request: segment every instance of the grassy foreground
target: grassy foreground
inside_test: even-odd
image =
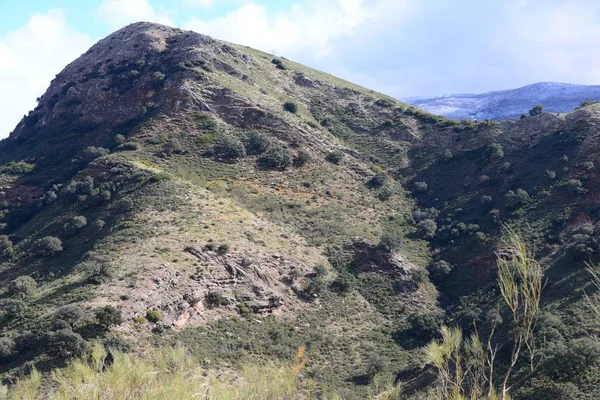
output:
[[[91,399],[183,399],[195,398],[204,399],[244,399],[279,400],[314,397],[308,388],[300,389],[300,374],[307,360],[304,355],[304,345],[300,348],[292,363],[287,364],[245,365],[239,374],[225,375],[216,375],[214,370],[203,368],[200,361],[193,356],[183,347],[155,349],[148,350],[143,356],[137,357],[130,354],[115,352],[108,353],[99,343],[93,347],[88,357],[72,361],[66,368],[54,370],[47,381],[36,369],[27,377],[21,379],[9,389],[0,385],[0,399],[18,399],[22,400],[45,399],[65,400],[70,399],[86,400]],[[397,399],[400,393],[399,388],[393,386],[391,382],[382,382],[378,393],[370,398],[375,399]],[[318,398],[342,399],[335,394],[318,394]]]

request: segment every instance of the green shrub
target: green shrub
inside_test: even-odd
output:
[[[252,315],[251,311],[245,303],[238,303],[236,306],[240,314],[241,315],[246,318],[248,318]]]
[[[597,365],[600,360],[600,343],[592,338],[584,337],[585,338],[573,339],[566,343],[561,341],[548,344],[542,351],[542,355],[541,370],[547,375],[555,379],[571,379],[580,375],[589,369]]]
[[[295,103],[291,102],[286,102],[285,104],[284,102],[283,109],[286,111],[292,113],[297,113],[298,109],[298,107]]]
[[[487,204],[492,202],[493,200],[491,196],[485,195],[483,196],[482,196],[480,200],[481,204]]]
[[[96,311],[95,315],[98,322],[104,329],[108,329],[111,325],[120,325],[123,321],[122,314],[121,310],[109,305],[108,305]]]
[[[135,151],[139,150],[140,146],[139,143],[135,142],[125,142],[125,143],[118,145],[117,148],[118,151]]]
[[[321,295],[327,288],[327,284],[321,277],[317,277],[313,279],[309,279],[305,281],[302,290],[302,295],[309,297],[317,297]]]
[[[263,152],[267,151],[271,144],[271,140],[267,136],[262,133],[258,132],[251,132],[245,140],[245,147],[247,154],[255,155],[265,153]]]
[[[10,357],[11,356],[15,353],[16,348],[15,342],[11,338],[5,337],[0,337],[0,358]]]
[[[550,170],[546,170],[546,175],[547,175],[549,179],[554,180],[556,177],[556,173],[554,171]]]
[[[489,148],[488,152],[490,156],[495,158],[502,159],[504,158],[504,153],[502,144],[494,143],[490,145],[489,144]]]
[[[71,219],[71,220],[64,224],[64,228],[65,232],[73,234],[87,225],[87,220],[85,216],[76,216]]]
[[[356,284],[356,278],[352,274],[344,270],[339,272],[337,276],[330,286],[332,291],[342,294],[346,294],[350,292],[355,288]]]
[[[377,194],[376,197],[381,201],[387,201],[394,193],[391,189],[387,187],[383,187]]]
[[[379,99],[374,103],[380,107],[389,108],[394,106],[394,103],[390,100],[383,98],[385,99]]]
[[[37,287],[36,281],[32,278],[28,276],[20,276],[9,283],[8,288],[8,293],[12,296],[20,298],[26,298],[30,296],[34,292]]]
[[[64,321],[72,328],[80,321],[85,317],[85,313],[83,309],[76,305],[72,304],[63,306],[57,309],[53,316],[53,320],[58,321],[56,320]]]
[[[481,242],[486,242],[488,239],[488,234],[487,236],[484,232],[478,231],[474,233],[476,239]]]
[[[214,291],[210,291],[205,297],[206,302],[209,307],[213,307],[224,306],[229,305],[229,301],[222,293]]]
[[[524,190],[518,188],[516,192],[511,190],[505,194],[504,198],[506,207],[510,209],[514,209],[521,206],[527,204],[530,200],[529,194]]]
[[[63,251],[62,242],[59,238],[52,236],[46,236],[34,242],[32,249],[33,254],[37,256],[46,257],[53,256]]]
[[[282,170],[287,168],[292,165],[293,159],[291,153],[287,150],[280,146],[272,146],[259,160],[259,162],[263,167],[271,169],[278,169]]]
[[[216,244],[211,242],[208,242],[204,247],[204,249],[210,251],[214,251],[216,248]]]
[[[118,145],[124,144],[126,141],[126,140],[125,136],[121,134],[116,134],[114,138],[115,143]]]
[[[581,181],[576,179],[570,179],[563,185],[568,188],[571,193],[576,194],[586,194],[587,190],[583,187]]]
[[[343,161],[344,157],[344,153],[340,151],[336,150],[336,151],[331,152],[325,157],[326,161],[330,162],[334,164],[339,164]]]
[[[437,229],[437,225],[435,221],[431,219],[425,219],[425,220],[420,221],[418,226],[421,233],[421,234],[427,238],[433,238],[435,235]]]
[[[220,157],[224,159],[231,160],[236,160],[242,158],[246,156],[246,151],[244,146],[239,140],[229,137],[224,137],[216,143],[213,148],[213,152],[215,156]]]
[[[415,222],[421,222],[422,220],[429,219],[435,220],[440,215],[440,211],[438,210],[434,207],[429,207],[431,208],[421,208],[417,209],[413,212],[412,216]]]
[[[413,186],[415,191],[420,193],[425,192],[428,190],[428,186],[426,182],[415,182]]]
[[[14,249],[12,241],[11,241],[7,235],[0,235],[0,255],[4,257],[11,258],[14,254]]]
[[[177,154],[181,154],[185,152],[185,151],[180,141],[176,138],[170,138],[168,142],[164,144],[163,149],[166,154],[170,154],[172,153]]]
[[[217,130],[218,126],[217,122],[212,115],[207,113],[201,112],[196,113],[192,114],[192,120],[195,122],[197,129],[204,131],[208,131],[209,133],[213,133]]]
[[[84,149],[82,159],[83,162],[88,163],[98,158],[108,155],[110,152],[109,150],[105,148],[92,146],[88,146],[88,147]]]
[[[438,281],[444,278],[451,272],[453,267],[447,262],[443,260],[439,260],[431,264],[428,269],[430,273],[430,275],[433,280]]]
[[[155,80],[160,81],[164,80],[166,77],[167,76],[163,73],[159,71],[157,71],[152,74],[152,78]]]
[[[378,247],[384,251],[389,252],[395,251],[399,249],[402,244],[402,240],[400,236],[392,234],[383,234],[378,245]]]
[[[161,318],[161,314],[159,311],[155,310],[148,310],[146,314],[146,319],[150,322],[155,323],[159,322]]]
[[[570,232],[568,240],[566,244],[566,248],[576,259],[584,259],[589,257],[597,251],[598,247],[598,240],[596,237],[594,224],[589,223],[585,223],[575,228]]]
[[[500,167],[499,170],[503,172],[509,172],[511,170],[511,166],[510,162],[505,161]]]
[[[228,253],[230,248],[230,245],[226,243],[222,244],[217,248],[217,253],[221,255]]]
[[[409,317],[408,322],[410,325],[408,335],[420,344],[425,344],[434,339],[438,338],[440,330],[444,321],[442,315],[437,312],[427,312],[429,313],[418,314],[414,314]]]
[[[112,276],[113,269],[113,265],[109,257],[92,253],[88,255],[84,261],[76,265],[76,270],[81,271],[87,278],[89,282],[99,284],[105,281]]]
[[[386,173],[380,172],[373,176],[367,183],[367,187],[372,188],[380,188],[386,184],[388,180],[388,177]]]
[[[132,350],[132,346],[130,342],[123,338],[119,337],[108,338],[108,339],[104,340],[103,344],[105,348],[109,351],[116,351],[122,353],[130,353]]]
[[[297,155],[293,160],[293,165],[298,168],[299,168],[310,162],[312,157],[311,156],[307,151],[300,151]]]
[[[64,358],[80,357],[85,353],[88,348],[88,344],[80,335],[69,330],[67,329],[51,333],[49,336],[49,341],[51,353]]]
[[[105,221],[101,219],[96,219],[93,224],[93,228],[98,231],[102,230],[106,224],[106,222]]]
[[[537,105],[530,109],[529,112],[530,116],[533,116],[541,114],[544,112],[543,106],[539,105]]]
[[[11,162],[5,165],[0,168],[0,173],[10,174],[15,175],[20,175],[32,173],[35,168],[35,164],[31,164],[23,161],[18,161],[16,162]]]
[[[328,269],[322,264],[318,264],[318,265],[314,267],[314,273],[315,273],[317,277],[323,277],[327,275],[328,271]]]
[[[13,319],[19,319],[23,318],[26,314],[28,310],[27,304],[21,300],[13,299],[0,299],[0,311],[6,318]]]

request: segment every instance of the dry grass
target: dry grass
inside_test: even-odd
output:
[[[113,353],[110,358],[102,346],[98,344],[93,347],[89,358],[72,361],[67,368],[54,370],[48,380],[44,381],[40,373],[35,370],[28,377],[20,379],[10,390],[0,385],[0,398],[10,400],[34,400],[41,399],[64,400],[86,400],[101,399],[105,400],[142,399],[154,400],[187,399],[195,398],[217,400],[243,399],[248,400],[290,400],[300,398],[313,398],[309,393],[299,393],[298,386],[299,376],[308,361],[305,355],[305,345],[300,347],[293,361],[287,364],[245,365],[240,373],[230,377],[215,376],[215,371],[207,370],[183,347],[156,349],[148,349],[143,357],[138,358],[129,354]],[[376,393],[370,397],[374,400],[397,399],[401,391],[389,377],[382,377],[376,384]],[[342,399],[333,393],[325,397],[329,399]]]
[[[144,358],[136,358],[127,354],[115,353],[113,363],[107,366],[107,354],[101,346],[97,345],[93,349],[89,360],[75,360],[66,368],[53,371],[50,381],[42,385],[41,375],[36,370],[28,377],[20,380],[8,393],[7,399],[54,399],[58,400],[117,399],[181,399],[192,398],[221,399],[296,399],[296,378],[302,367],[302,361],[288,365],[279,365],[245,366],[239,378],[231,379],[218,379],[201,367],[199,362],[182,347],[170,348],[148,351]]]

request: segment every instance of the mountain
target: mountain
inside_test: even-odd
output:
[[[494,388],[500,389],[505,375],[514,399],[596,398],[600,346],[594,337],[599,325],[588,305],[596,293],[587,265],[597,261],[600,239],[598,165],[600,105],[592,103],[568,114],[543,113],[522,119],[502,121],[458,121],[436,116],[389,97],[279,57],[191,32],[150,23],[135,23],[105,37],[57,75],[37,105],[0,144],[1,251],[0,274],[0,370],[9,398],[182,398],[200,395],[210,398],[425,398],[448,387],[432,349],[443,325],[461,327],[466,341],[452,347],[454,356],[465,350],[461,366],[484,387],[488,376],[466,339],[475,331],[494,349]],[[511,363],[512,340],[524,327],[500,295],[496,267],[520,252],[519,247],[505,245],[507,232],[517,232],[527,250],[524,264],[537,272],[514,281],[517,286],[531,278],[544,283],[540,306],[521,358]]]
[[[559,113],[570,112],[580,106],[582,102],[600,100],[600,86],[578,85],[562,83],[542,82],[515,89],[489,92],[481,94],[455,94],[432,97],[416,97],[404,99],[408,103],[434,114],[456,119],[495,120],[503,120],[513,118],[517,118],[522,114],[528,115],[528,111],[536,105],[541,104],[546,111]]]

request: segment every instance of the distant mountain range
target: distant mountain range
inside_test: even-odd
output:
[[[541,104],[546,111],[559,112],[571,111],[585,100],[600,100],[600,86],[579,85],[563,83],[541,82],[515,89],[489,92],[481,94],[455,94],[432,97],[413,97],[402,100],[432,113],[450,118],[461,119],[467,118],[480,120],[489,119],[495,119],[500,120],[504,119],[517,118],[523,113],[527,113],[534,105]]]

